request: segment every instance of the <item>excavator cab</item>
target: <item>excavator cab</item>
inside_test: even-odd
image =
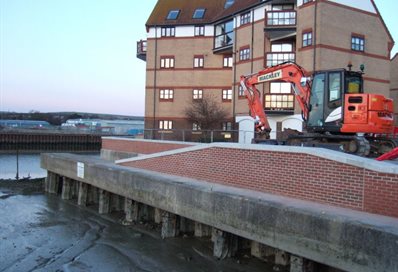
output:
[[[338,70],[320,71],[315,73],[313,76],[310,100],[310,109],[307,122],[307,130],[313,132],[340,132],[344,122],[344,110],[345,96],[350,95],[363,94],[363,83],[362,74],[358,72],[354,72],[343,69]]]

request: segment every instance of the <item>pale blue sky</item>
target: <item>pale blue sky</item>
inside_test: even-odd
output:
[[[0,111],[24,111],[37,110],[42,112],[61,111],[79,111],[133,115],[144,115],[145,74],[145,62],[136,58],[136,41],[146,38],[145,23],[157,0],[138,1],[134,0],[0,0]],[[394,38],[398,44],[398,33],[397,0],[375,0]],[[398,52],[396,44],[393,52]]]

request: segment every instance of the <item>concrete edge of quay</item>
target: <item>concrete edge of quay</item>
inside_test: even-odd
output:
[[[242,189],[139,169],[115,165],[100,159],[70,154],[41,154],[41,166],[47,171],[106,191],[168,212],[259,243],[276,248],[307,259],[348,271],[398,271],[398,219],[305,201]],[[77,162],[84,163],[84,170],[78,178]]]

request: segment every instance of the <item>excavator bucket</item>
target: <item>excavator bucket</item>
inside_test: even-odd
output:
[[[382,155],[375,160],[381,161],[388,160],[393,160],[397,158],[398,158],[398,147],[394,149],[389,152]]]

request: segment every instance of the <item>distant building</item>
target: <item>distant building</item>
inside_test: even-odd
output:
[[[237,118],[249,118],[247,102],[243,92],[239,85],[240,76],[260,71],[264,68],[288,61],[295,61],[309,72],[329,69],[344,68],[351,64],[354,70],[358,70],[361,64],[365,64],[364,87],[365,91],[390,96],[390,55],[394,42],[373,0],[267,0],[201,0],[193,1],[171,0],[162,0],[157,2],[146,24],[148,39],[137,42],[137,57],[146,61],[145,124],[147,129],[169,130],[174,129],[195,129],[195,125],[186,118],[184,110],[191,100],[201,99],[206,95],[211,94],[217,98],[219,105],[229,112],[228,118],[220,121],[219,129],[238,129]],[[302,130],[301,109],[295,101],[290,83],[272,82],[257,86],[262,93],[264,110],[268,114],[273,131],[288,127]]]
[[[83,131],[98,132],[114,134],[121,135],[132,135],[143,134],[144,130],[144,120],[112,120],[90,119],[70,119],[61,125],[61,129],[70,129]]]
[[[44,121],[28,120],[0,120],[0,127],[18,128],[33,129],[46,129],[51,127],[51,126],[48,122]]]

